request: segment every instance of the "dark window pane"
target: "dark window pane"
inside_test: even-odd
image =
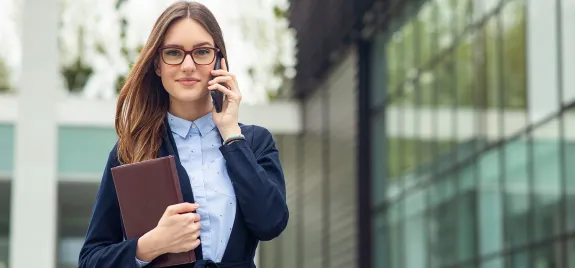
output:
[[[386,144],[385,112],[381,112],[373,116],[371,121],[372,125],[372,136],[371,138],[373,143],[371,152],[372,154],[371,158],[372,176],[372,195],[373,205],[376,206],[383,204],[385,200],[385,183],[386,173],[385,173],[389,166],[385,159],[390,159],[385,154],[386,150],[386,146],[393,146],[393,144]],[[387,139],[388,143],[393,140]]]
[[[565,170],[566,187],[565,191],[566,195],[566,212],[565,210],[567,229],[571,231],[575,229],[575,163],[575,139],[575,109],[572,108],[567,110],[564,116],[564,135],[565,139],[564,146],[564,150],[565,158],[563,163],[565,164],[564,170]]]
[[[568,263],[566,267],[575,267],[575,239],[572,239],[565,241],[566,245],[566,251]]]
[[[427,267],[427,252],[426,229],[426,219],[425,215],[426,209],[426,191],[422,190],[418,190],[410,193],[406,198],[405,204],[404,247],[404,259],[405,257],[404,267],[421,268]]]
[[[543,239],[560,233],[561,221],[562,217],[560,212],[561,194],[560,156],[559,137],[558,132],[559,128],[557,119],[553,119],[533,131],[533,161],[534,183],[533,187],[534,197],[533,201],[535,214],[534,233],[536,240]]]
[[[534,267],[539,268],[559,268],[568,267],[570,266],[563,265],[562,250],[561,242],[556,243],[550,242],[552,243],[547,243],[539,246],[533,249],[532,256],[532,262]]]
[[[528,157],[529,157],[528,151],[529,142],[526,136],[521,136],[507,143],[504,148],[505,158],[505,178],[504,185],[505,189],[506,225],[506,244],[511,247],[521,246],[525,244],[530,240],[529,223],[531,218],[530,215],[531,211],[529,201],[530,197],[528,169],[529,167]]]
[[[431,267],[439,267],[450,264],[456,260],[456,252],[458,251],[457,234],[454,230],[457,230],[457,219],[458,201],[455,195],[456,191],[455,184],[455,177],[452,175],[448,175],[431,185],[430,192],[430,204],[431,208],[428,223],[428,228],[430,243]]]
[[[501,257],[497,256],[497,257],[487,260],[483,261],[480,267],[483,268],[505,268],[504,261]]]
[[[511,268],[525,268],[530,266],[529,257],[529,253],[526,249],[525,251],[521,251],[513,254],[514,255],[509,256],[509,258],[507,262],[507,263],[511,264],[508,266]]]
[[[396,182],[401,174],[403,149],[402,146],[403,144],[400,138],[403,126],[402,115],[399,113],[401,100],[396,96],[394,96],[388,103],[386,110],[386,144],[385,146],[387,150],[387,172],[386,176],[387,186]]]
[[[500,251],[502,248],[502,198],[500,186],[500,179],[501,175],[500,168],[501,163],[500,150],[496,148],[485,152],[481,157],[479,164],[479,174],[480,174],[478,195],[480,245],[480,255],[488,254]]]
[[[380,213],[373,216],[373,224],[372,222],[374,236],[373,243],[373,250],[374,254],[372,254],[373,258],[373,267],[386,267],[386,261],[388,258],[387,256],[392,248],[386,247],[386,242],[388,240],[387,236],[385,232],[385,228],[386,224],[384,214]],[[392,246],[388,244],[387,245]]]
[[[386,233],[388,238],[387,242],[386,251],[388,253],[387,258],[387,267],[394,268],[401,268],[405,267],[403,264],[403,255],[402,251],[403,247],[403,219],[402,215],[403,213],[402,209],[401,202],[398,202],[390,204],[387,214],[387,231]]]
[[[476,190],[468,190],[466,191],[462,191],[459,196],[458,207],[458,214],[459,218],[457,223],[458,249],[458,262],[463,262],[472,259],[477,251],[477,243],[478,239],[477,234],[477,205],[476,203],[477,199]]]

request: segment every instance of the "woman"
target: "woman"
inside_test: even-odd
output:
[[[285,199],[285,183],[275,143],[269,131],[262,127],[238,123],[238,112],[241,96],[235,76],[227,71],[226,49],[220,28],[212,13],[202,4],[191,2],[176,2],[166,9],[158,19],[140,55],[119,95],[115,124],[119,140],[110,152],[96,200],[84,245],[80,252],[79,267],[93,268],[108,267],[144,267],[161,254],[195,250],[198,262],[180,267],[256,267],[253,261],[258,241],[274,239],[286,228],[289,214]],[[155,229],[138,238],[124,240],[123,226],[115,189],[110,169],[119,165],[137,162],[167,155],[175,155],[183,195],[186,202],[168,207]],[[226,95],[222,111],[215,112],[209,90],[219,90]],[[213,70],[218,52],[222,57],[220,70]]]

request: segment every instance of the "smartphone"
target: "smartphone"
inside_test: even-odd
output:
[[[210,92],[212,100],[213,105],[215,108],[217,113],[221,112],[224,99],[224,93],[216,89],[217,90],[211,90]],[[221,67],[221,54],[219,53],[218,52],[216,56],[214,70],[220,69]],[[212,79],[214,78],[212,75]]]

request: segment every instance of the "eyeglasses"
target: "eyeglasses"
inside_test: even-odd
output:
[[[188,51],[183,49],[179,47],[163,47],[159,49],[159,51],[162,59],[166,64],[171,65],[178,65],[182,63],[187,55],[189,54],[193,60],[196,65],[206,65],[210,64],[214,61],[216,54],[220,51],[218,48],[206,47],[201,47]]]

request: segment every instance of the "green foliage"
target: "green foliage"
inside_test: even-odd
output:
[[[288,11],[287,9],[283,9],[277,6],[274,6],[273,11],[276,18],[277,19],[287,18],[288,16]]]
[[[67,87],[69,91],[74,92],[80,92],[83,88],[93,71],[91,67],[83,63],[81,59],[77,59],[75,63],[71,65],[62,67],[62,73],[67,83]]]
[[[10,73],[9,70],[8,65],[7,67],[5,63],[1,58],[0,60],[0,92],[6,92],[11,90],[11,86],[9,80]]]

